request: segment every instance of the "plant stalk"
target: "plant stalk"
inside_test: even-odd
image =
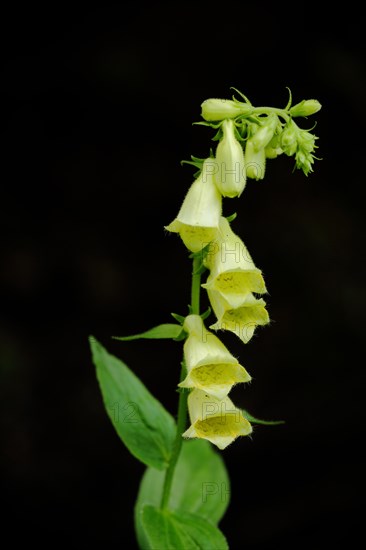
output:
[[[187,415],[187,399],[188,393],[186,389],[180,387],[179,392],[179,397],[177,419],[177,431],[168,467],[166,471],[161,502],[161,509],[167,509],[176,465],[179,457],[183,441],[182,434],[185,430]],[[199,315],[200,303],[201,275],[200,269],[201,265],[201,256],[198,254],[193,257],[192,279],[191,288],[191,313]],[[186,366],[183,359],[181,365],[180,382],[186,377]]]

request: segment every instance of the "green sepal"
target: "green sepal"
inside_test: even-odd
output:
[[[180,325],[170,323],[166,323],[157,326],[142,333],[136,335],[132,335],[123,337],[116,336],[112,336],[113,339],[123,341],[128,341],[142,339],[172,339],[174,340],[180,336],[182,329]]]
[[[238,93],[245,101],[248,105],[252,106],[251,102],[249,100],[244,94],[234,87],[230,87],[230,89],[231,89]],[[237,100],[233,94],[232,99],[235,101],[239,103],[241,102]]]
[[[182,328],[180,333],[175,339],[174,337],[174,341],[178,341],[176,342],[182,341],[186,339],[188,335],[186,331]]]
[[[220,122],[216,123],[205,121],[199,121],[197,122],[193,122],[192,125],[199,125],[211,127],[215,129],[217,129],[221,126],[223,121],[218,121]]]
[[[243,409],[241,409],[241,411],[244,417],[245,418],[250,422],[254,424],[269,425],[276,425],[285,424],[285,421],[282,420],[270,421],[258,419],[253,416],[247,411]]]
[[[210,139],[213,141],[220,141],[220,140],[222,137],[223,133],[221,128],[219,128],[215,135]]]
[[[157,399],[151,394],[140,380],[121,360],[110,354],[94,337],[90,336],[89,340],[92,353],[92,357],[106,410],[111,421],[117,433],[132,455],[145,464],[160,470],[167,468],[170,458],[176,431],[176,425],[173,418]]]
[[[207,319],[210,315],[212,311],[211,308],[212,307],[208,307],[206,311],[201,314],[200,316],[203,321]]]
[[[247,118],[244,119],[239,117],[235,120],[236,127],[236,131],[239,136],[238,140],[241,142],[247,141],[248,137],[248,122]]]
[[[200,275],[204,273],[207,269],[205,265],[202,262],[201,264],[197,270],[196,270],[194,274],[197,275],[195,274],[200,274]]]
[[[182,326],[185,320],[185,316],[180,315],[175,313],[171,313],[172,317],[178,321]]]
[[[289,87],[286,87],[289,93],[289,99],[287,104],[285,108],[284,107],[284,111],[289,111],[291,107],[292,103],[292,95],[291,91]]]
[[[197,161],[181,160],[180,164],[182,165],[185,164],[191,165],[197,168],[198,168],[199,172],[202,170],[203,162],[199,161]]]
[[[237,216],[237,213],[235,212],[231,215],[226,217],[226,218],[230,224],[233,220],[235,220]]]
[[[170,549],[185,550],[228,550],[228,545],[225,537],[220,530],[207,520],[193,514],[182,512],[176,514],[168,510],[162,510],[156,507],[147,505],[143,508],[141,516],[142,523],[146,537],[149,546],[144,548],[150,548],[156,550]]]
[[[191,252],[193,253],[189,254],[189,258],[192,259],[198,258],[202,260],[200,261],[203,262],[210,250],[211,243],[208,243],[207,245],[197,252]]]

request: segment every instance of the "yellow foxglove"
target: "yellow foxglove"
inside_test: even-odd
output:
[[[209,250],[205,260],[205,265],[210,271],[207,282],[201,286],[209,290],[215,290],[220,292],[232,309],[241,305],[245,296],[250,292],[254,292],[260,294],[266,293],[266,289],[263,277],[261,271],[256,267],[243,242],[232,230],[229,223],[225,217],[221,217],[219,227],[220,231],[217,239],[210,244]]]
[[[216,167],[214,176],[216,185],[223,196],[233,198],[241,195],[244,189],[246,182],[246,177],[244,153],[241,145],[235,136],[235,125],[232,119],[225,119],[222,124],[223,136],[218,145],[216,151],[216,155],[215,159]]]
[[[257,326],[269,324],[269,315],[265,308],[266,302],[262,299],[257,299],[250,293],[245,296],[238,307],[232,308],[225,299],[220,292],[213,290],[208,290],[208,296],[213,310],[217,318],[217,322],[209,327],[214,330],[226,330],[234,332],[245,344],[251,339]]]
[[[197,388],[218,399],[222,399],[227,396],[234,384],[242,382],[249,382],[251,378],[247,371],[241,366],[236,358],[231,354],[220,340],[213,334],[206,329],[200,315],[191,315],[186,317],[183,327],[189,335],[184,344],[184,357],[187,370],[187,376],[178,386],[188,388]]]
[[[186,195],[177,217],[171,224],[165,227],[168,231],[179,233],[184,243],[189,250],[193,252],[198,252],[214,239],[216,238],[219,230],[219,224],[222,208],[222,198],[213,180],[212,159],[205,159],[200,176],[194,181]]]
[[[220,450],[224,449],[239,436],[244,436],[249,435],[252,431],[252,427],[248,420],[246,420],[239,409],[235,407],[230,398],[226,397],[222,400],[216,398],[201,390],[195,389],[188,395],[188,407],[191,425],[182,435],[187,438],[201,438],[206,439],[217,446]]]

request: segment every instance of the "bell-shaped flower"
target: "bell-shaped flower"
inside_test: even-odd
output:
[[[246,344],[252,337],[257,326],[259,325],[263,326],[269,323],[269,316],[265,307],[267,303],[262,299],[256,299],[251,292],[245,296],[240,304],[234,308],[227,302],[220,292],[213,290],[208,290],[208,296],[213,310],[217,318],[217,322],[209,327],[214,330],[227,330],[233,332]]]
[[[249,382],[251,377],[245,369],[241,366],[236,358],[231,354],[220,340],[213,334],[206,329],[200,316],[191,314],[185,318],[183,328],[189,334],[184,344],[184,357],[187,370],[187,376],[178,386],[185,388],[197,388],[218,399],[222,399],[227,396],[234,384],[242,382]]]
[[[239,436],[244,436],[249,435],[252,431],[252,427],[248,420],[244,418],[242,413],[233,403],[228,396],[221,400],[201,390],[195,389],[188,395],[188,408],[191,425],[182,435],[187,438],[199,438],[206,439],[215,445],[220,449],[224,449]]]
[[[219,222],[222,210],[222,198],[215,184],[213,177],[213,159],[206,159],[203,165],[201,173],[198,178],[194,181],[187,193],[176,219],[169,225],[164,228],[169,231],[179,233],[184,243],[189,250],[193,252],[198,252],[217,237],[219,229]]]
[[[207,282],[201,286],[209,290],[219,291],[222,296],[231,308],[239,307],[242,303],[245,296],[249,293],[254,292],[260,294],[267,292],[261,271],[256,267],[247,249],[242,241],[232,230],[228,221],[225,217],[220,217],[220,231],[217,239],[211,243],[205,261],[205,265],[210,271]]]
[[[223,120],[222,126],[223,136],[217,147],[215,156],[216,168],[214,176],[215,182],[220,192],[223,196],[233,198],[241,195],[246,185],[246,176],[244,154],[242,147],[235,135],[235,125],[232,119]]]

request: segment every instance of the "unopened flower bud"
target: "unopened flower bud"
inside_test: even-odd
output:
[[[296,117],[301,117],[299,116],[305,117],[314,114],[320,110],[322,107],[318,100],[312,99],[310,100],[304,100],[299,103],[291,108],[289,112],[290,112],[291,116]]]
[[[244,154],[242,147],[235,135],[235,126],[232,120],[228,119],[223,121],[222,128],[223,136],[217,147],[215,160],[216,164],[216,170],[214,176],[214,180],[222,196],[233,198],[241,195],[245,187],[246,182],[246,178]]]
[[[270,159],[274,159],[275,158],[279,155],[283,153],[283,151],[280,147],[280,135],[279,133],[275,133],[268,145],[265,148],[265,157]]]
[[[280,147],[274,148],[269,145],[264,149],[266,158],[271,159],[278,158],[276,157],[283,153],[283,151]]]
[[[261,149],[266,147],[273,137],[275,131],[278,123],[278,119],[277,114],[271,113],[261,124],[259,128],[251,138],[255,153]]]
[[[235,118],[241,115],[249,115],[252,109],[249,104],[236,101],[232,100],[218,99],[208,99],[201,104],[202,111],[201,116],[207,121],[218,121],[226,119],[230,119]]]
[[[259,151],[255,151],[254,145],[251,137],[250,139],[247,140],[245,150],[246,174],[249,178],[257,180],[263,179],[265,174],[266,158],[266,149],[262,147]]]
[[[281,148],[282,148],[286,155],[290,156],[296,153],[297,148],[298,132],[298,128],[294,121],[290,119],[283,130],[280,139]]]

